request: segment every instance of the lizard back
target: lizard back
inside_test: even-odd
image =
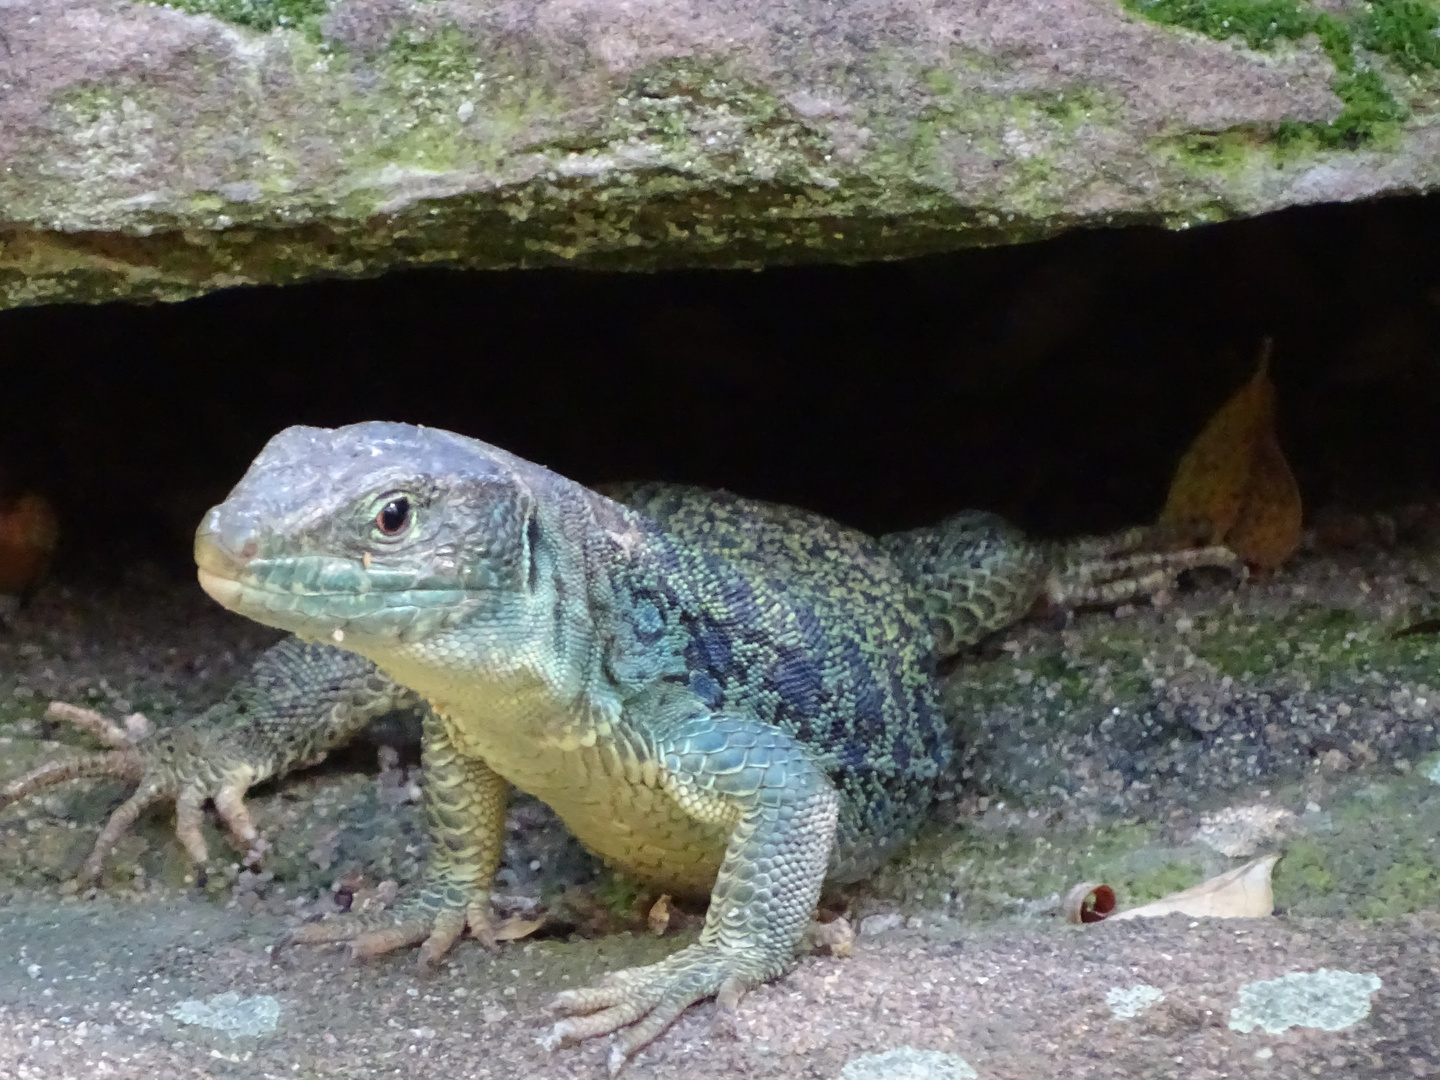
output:
[[[936,702],[936,650],[921,596],[876,540],[815,513],[723,492],[659,483],[608,488],[613,497],[655,522],[673,543],[646,574],[625,583],[629,603],[643,622],[656,618],[677,635],[672,647],[685,661],[684,669],[662,677],[683,685],[712,708],[748,711],[790,733],[811,750],[841,795],[840,823],[829,878],[843,882],[863,876],[885,861],[915,830],[929,804],[934,783],[950,758],[952,737]]]

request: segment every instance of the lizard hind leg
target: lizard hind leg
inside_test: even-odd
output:
[[[1245,571],[1242,561],[1226,547],[1217,546],[1158,552],[1135,552],[1135,535],[1145,531],[1133,529],[1118,535],[1121,544],[1107,545],[1108,538],[1086,538],[1063,545],[1061,555],[1045,583],[1045,597],[1054,607],[1066,608],[1114,604],[1157,593],[1173,586],[1180,573],[1202,567],[1219,567],[1243,577]]]

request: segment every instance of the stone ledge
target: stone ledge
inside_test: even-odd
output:
[[[1180,227],[1309,203],[1428,189],[1440,171],[1440,146],[1426,81],[1370,56],[1407,115],[1358,149],[1281,148],[1274,135],[1285,125],[1327,125],[1342,113],[1334,65],[1314,34],[1263,52],[1141,19],[1112,0],[1061,0],[1043,6],[911,0],[773,5],[750,0],[341,0],[306,17],[304,0],[187,0],[240,21],[120,0],[0,0],[0,306],[67,300],[178,299],[219,287],[437,265],[489,268],[559,265],[615,269],[866,260],[1033,239],[1078,226],[1142,222]],[[303,12],[263,33],[254,10]]]

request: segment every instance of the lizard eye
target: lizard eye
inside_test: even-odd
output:
[[[383,505],[376,516],[375,522],[378,529],[384,536],[391,537],[399,536],[409,525],[412,518],[411,502],[408,498],[401,496],[390,500]]]

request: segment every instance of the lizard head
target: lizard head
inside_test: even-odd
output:
[[[197,531],[194,550],[201,586],[222,605],[258,621],[308,638],[333,640],[368,656],[426,638],[476,617],[522,625],[535,580],[540,527],[532,486],[560,478],[489,445],[448,432],[395,423],[367,422],[334,429],[295,426],[274,435],[224,502],[209,511]]]

